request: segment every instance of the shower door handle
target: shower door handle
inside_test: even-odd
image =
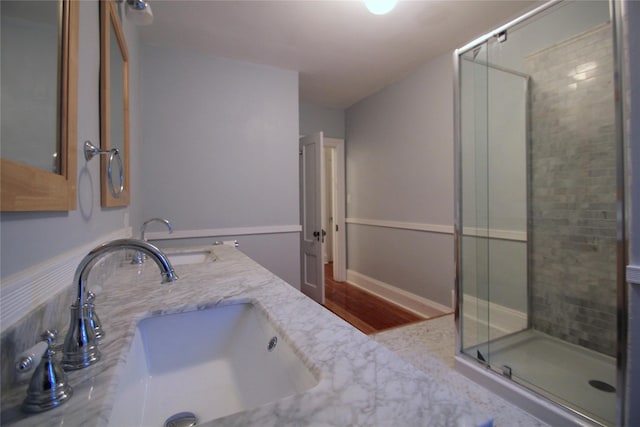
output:
[[[326,234],[327,234],[325,230],[323,228],[321,231],[321,242],[324,243]]]

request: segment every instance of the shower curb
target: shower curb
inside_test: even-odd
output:
[[[592,423],[592,421],[576,414],[563,407],[553,403],[547,399],[539,396],[534,392],[519,385],[505,378],[481,364],[462,355],[455,355],[455,369],[461,374],[511,403],[517,406],[531,415],[552,426],[561,425],[567,427],[580,427],[585,426],[585,422]]]

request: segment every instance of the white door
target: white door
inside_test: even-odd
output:
[[[322,193],[323,171],[322,159],[323,155],[323,135],[322,132],[300,138],[300,178],[301,200],[301,220],[302,224],[301,243],[301,291],[320,304],[324,304],[324,281],[323,248],[324,231],[322,229]]]

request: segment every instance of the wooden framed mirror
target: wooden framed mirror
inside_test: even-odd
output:
[[[129,97],[128,74],[128,53],[125,38],[117,11],[117,6],[114,0],[101,0],[100,5],[100,46],[101,50],[100,81],[100,119],[101,149],[106,150],[118,149],[122,162],[123,172],[121,181],[118,161],[112,164],[113,171],[110,183],[107,172],[110,156],[101,156],[101,203],[103,207],[109,207],[128,206],[130,198],[129,185]]]
[[[15,1],[3,0],[0,8],[1,20],[2,108],[0,121],[2,138],[0,166],[0,210],[5,211],[67,211],[76,209],[77,167],[77,95],[79,2],[71,0],[47,1]]]

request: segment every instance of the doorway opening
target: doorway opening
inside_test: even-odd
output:
[[[322,203],[322,226],[324,238],[322,244],[323,262],[325,266],[329,263],[332,270],[332,277],[337,281],[346,281],[346,262],[345,189],[344,150],[344,139],[324,138],[323,143],[323,160]]]
[[[367,334],[411,323],[425,319],[367,291],[347,282],[346,257],[346,201],[344,139],[324,138],[321,132],[300,138],[300,190],[302,231],[301,236],[301,291],[326,308]]]

